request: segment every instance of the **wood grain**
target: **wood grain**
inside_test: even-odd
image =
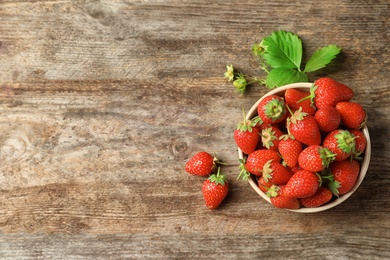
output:
[[[390,259],[389,199],[390,162],[389,107],[389,4],[387,0],[369,1],[271,1],[122,1],[118,0],[84,1],[28,1],[4,0],[0,4],[0,163],[0,259],[210,259],[223,257],[229,259]],[[248,74],[257,76],[261,73],[249,47],[279,28],[297,33],[303,41],[306,61],[317,48],[333,43],[343,48],[342,55],[327,68],[309,75],[311,80],[323,76],[330,76],[352,87],[355,92],[354,100],[362,104],[368,112],[372,147],[372,156],[367,176],[355,194],[340,206],[319,214],[298,214],[276,209],[264,202],[246,183],[236,180],[238,173],[238,154],[232,135],[234,127],[240,120],[242,107],[248,110],[257,99],[268,91],[264,86],[251,86],[243,97],[222,77],[228,63]],[[214,152],[230,165],[222,168],[231,183],[231,191],[223,205],[216,212],[205,209],[200,189],[203,179],[187,175],[182,168],[189,157],[201,149]]]

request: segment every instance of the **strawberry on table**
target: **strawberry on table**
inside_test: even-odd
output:
[[[317,123],[314,117],[304,112],[300,109],[295,111],[293,115],[287,119],[287,127],[289,134],[293,136],[297,140],[302,143],[308,145],[319,145],[321,142],[321,134]]]
[[[185,170],[189,173],[195,175],[201,176],[205,176],[210,174],[215,171],[216,163],[219,163],[219,160],[214,156],[213,156],[207,152],[203,151],[197,153],[191,158],[188,160],[185,166]]]
[[[281,139],[278,146],[279,152],[281,155],[283,159],[283,164],[284,164],[290,167],[294,167],[296,166],[298,161],[298,157],[302,150],[302,144],[298,141],[287,135],[284,135]]]
[[[339,112],[341,116],[341,120],[342,124],[346,126],[348,128],[355,129],[359,129],[365,124],[367,117],[367,115],[365,110],[359,103],[348,101],[350,102],[340,102],[336,104],[336,108]]]
[[[269,198],[270,197],[271,204],[278,208],[287,209],[298,209],[300,208],[300,204],[298,199],[287,196],[285,196],[285,185],[278,186],[273,184],[266,194]]]
[[[330,106],[326,105],[328,106],[324,106],[317,110],[314,116],[315,119],[319,127],[320,131],[326,132],[330,132],[338,128],[341,122],[341,116],[337,109],[334,107]]]
[[[277,162],[281,162],[281,158],[277,152],[273,150],[265,149],[260,149],[255,151],[248,155],[246,161],[242,160],[240,160],[240,169],[241,171],[238,177],[238,178],[242,178],[243,180],[247,180],[251,173],[257,176],[262,176],[262,171],[264,166],[268,161],[272,160]]]
[[[285,187],[283,192],[284,196],[290,197],[293,198],[304,198],[309,197],[315,194],[319,188],[320,178],[318,175],[312,172],[305,170],[300,170],[293,175],[287,183]]]
[[[261,121],[262,120],[258,117],[254,117],[253,119],[246,119],[245,115],[245,111],[244,114],[244,118],[243,122],[239,123],[237,126],[236,130],[234,132],[234,138],[237,145],[242,151],[243,153],[248,154],[249,154],[255,150],[260,140],[260,128],[256,127]]]
[[[328,167],[330,163],[334,160],[335,156],[328,148],[318,145],[312,145],[307,147],[299,154],[298,161],[299,166],[305,170],[313,172],[319,172],[323,170]]]
[[[280,163],[272,160],[269,160],[264,166],[262,171],[263,173],[263,177],[266,182],[271,183],[277,185],[285,185],[291,177],[293,174],[291,170],[285,167]]]
[[[220,168],[218,168],[217,174],[212,174],[208,179],[204,181],[202,188],[202,194],[203,192],[204,199],[206,206],[210,209],[214,209],[218,207],[225,198],[227,196],[229,188],[229,185],[224,175],[220,174]]]
[[[269,126],[263,129],[261,133],[261,140],[263,147],[267,149],[271,149],[277,151],[280,142],[279,138],[283,135],[283,133],[279,128],[274,125],[269,125]]]
[[[323,142],[323,146],[327,148],[333,153],[335,154],[335,156],[334,160],[336,161],[340,161],[344,160],[350,156],[355,150],[355,139],[356,137],[347,130],[339,129],[337,129],[333,131],[326,135]]]
[[[316,108],[319,109],[327,105],[331,106],[335,106],[338,102],[345,101],[349,101],[354,95],[353,90],[349,87],[335,80],[330,78],[324,77],[325,78],[320,78],[314,82],[313,86],[314,90],[314,100]]]
[[[305,207],[309,208],[313,208],[321,206],[328,202],[332,199],[333,195],[332,193],[327,187],[321,186],[315,194],[309,197],[299,199],[300,204]]]
[[[284,97],[287,104],[293,111],[297,110],[301,107],[302,107],[302,111],[308,113],[308,114],[313,116],[315,114],[316,110],[314,103],[311,99],[310,101],[311,94],[307,92],[298,90],[298,89],[291,88],[286,90]]]
[[[287,112],[284,99],[281,97],[277,95],[272,95],[265,97],[258,105],[258,114],[262,121],[266,124],[276,124],[282,122],[287,116]]]
[[[329,168],[333,175],[334,181],[329,182],[329,187],[333,194],[337,196],[342,195],[348,192],[352,189],[355,184],[360,171],[360,165],[358,161],[354,160],[347,159],[342,161],[336,161],[330,164]]]

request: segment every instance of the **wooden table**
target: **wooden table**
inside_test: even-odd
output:
[[[389,76],[389,4],[388,0],[366,1],[227,1],[80,1],[32,1],[2,0],[0,6],[0,158],[0,259],[9,259],[272,259],[390,259],[390,221]],[[302,40],[307,56],[326,44],[338,44],[343,50],[337,61],[325,69],[310,75],[310,81],[322,76],[330,76],[352,87],[356,93],[354,100],[362,104],[368,112],[372,146],[372,160],[366,177],[357,192],[339,207],[317,214],[299,214],[276,209],[258,196],[246,182],[238,181],[238,154],[232,135],[235,126],[241,119],[241,108],[249,109],[257,99],[268,91],[264,86],[253,86],[241,97],[223,76],[227,65],[232,63],[244,73],[255,75],[260,74],[257,61],[252,55],[251,46],[274,31],[281,29],[297,33]],[[231,184],[229,196],[218,210],[210,211],[204,205],[201,190],[203,179],[191,176],[184,171],[184,165],[190,156],[201,150],[213,152],[230,165],[222,168]]]

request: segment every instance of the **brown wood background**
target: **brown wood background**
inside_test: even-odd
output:
[[[0,8],[0,259],[9,259],[241,259],[389,259],[390,231],[389,183],[390,176],[389,117],[389,4],[388,0],[260,1],[121,1],[1,0]],[[268,90],[261,86],[252,86],[243,98],[223,77],[226,65],[232,63],[245,74],[259,75],[258,63],[251,53],[251,45],[279,28],[299,34],[303,42],[306,60],[317,48],[333,43],[343,48],[342,53],[330,67],[310,75],[311,80],[324,76],[330,76],[352,87],[357,95],[353,98],[368,110],[373,152],[369,171],[361,186],[351,198],[336,208],[317,214],[299,214],[276,209],[262,200],[246,183],[236,180],[238,173],[238,154],[232,135],[234,127],[241,120],[241,106],[248,110],[255,101]],[[216,152],[221,159],[232,165],[221,168],[231,182],[231,192],[222,206],[214,212],[205,208],[201,192],[202,178],[190,177],[182,168],[191,155],[202,150]]]

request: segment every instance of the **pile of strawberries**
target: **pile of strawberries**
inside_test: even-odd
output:
[[[366,149],[367,141],[361,129],[364,125],[367,117],[366,112],[361,105],[351,100],[354,94],[351,88],[330,78],[321,78],[315,81],[309,92],[293,89],[286,90],[284,96],[270,95],[264,98],[258,105],[258,116],[248,120],[244,118],[243,122],[238,125],[234,133],[234,138],[237,145],[245,155],[245,159],[240,161],[240,175],[244,180],[255,175],[259,188],[269,196],[272,204],[278,208],[295,209],[302,207],[318,207],[327,203],[333,199],[350,191],[353,187],[359,175],[361,156]]]

